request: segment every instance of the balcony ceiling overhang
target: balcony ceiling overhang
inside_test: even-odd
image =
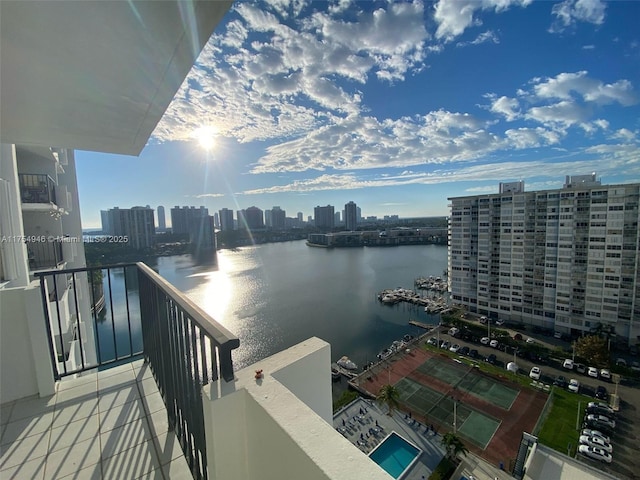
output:
[[[133,155],[140,153],[216,26],[231,6],[232,1],[61,1],[1,0],[0,8],[0,142],[39,146],[52,146]]]

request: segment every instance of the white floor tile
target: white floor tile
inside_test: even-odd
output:
[[[15,403],[11,412],[11,416],[10,420],[11,422],[39,415],[53,411],[55,406],[55,396],[50,396],[45,398],[35,397],[21,400]]]
[[[105,393],[101,393],[99,397],[99,411],[104,412],[110,409],[141,398],[139,392],[137,385],[133,383],[118,389],[113,390]]]
[[[68,377],[64,377],[61,381],[57,383],[57,391],[60,392],[81,386],[87,385],[91,385],[95,387],[97,380],[97,374],[95,370],[91,370],[93,371],[85,372]]]
[[[91,383],[89,384],[84,384],[60,391],[56,395],[56,405],[63,405],[72,402],[80,402],[92,399],[97,397],[96,383]]]
[[[0,470],[0,478],[3,480],[22,480],[26,479],[33,480],[44,480],[45,464],[45,457],[40,457],[26,462],[14,467]]]
[[[47,459],[45,475],[47,479],[61,478],[95,465],[99,465],[95,468],[99,468],[100,456],[100,445],[99,438],[96,436],[91,439],[75,443],[72,446],[50,453]]]
[[[100,437],[102,448],[102,458],[105,459],[145,442],[151,440],[151,433],[148,424],[147,419],[144,417],[117,428],[101,434]]]
[[[113,429],[124,425],[128,423],[145,417],[145,412],[141,400],[136,400],[120,405],[99,414],[100,420],[100,432],[104,433]]]
[[[99,435],[99,418],[97,414],[92,416],[75,421],[58,427],[51,430],[51,436],[49,442],[49,453],[66,448],[83,441],[91,439]]]
[[[103,474],[105,479],[134,479],[146,474],[148,474],[159,468],[159,464],[154,451],[151,440],[133,447],[103,461]]]
[[[102,474],[102,468],[100,463],[96,463],[98,464],[93,465],[71,474],[60,478],[62,480],[101,480],[104,478]]]
[[[192,480],[193,476],[186,461],[184,457],[181,457],[162,467],[165,477],[174,480]]]
[[[158,391],[157,393],[150,394],[144,397],[143,401],[147,410],[147,413],[150,414],[154,413],[158,411],[166,411],[165,405],[161,395]]]
[[[147,417],[149,421],[150,426],[152,435],[154,437],[167,433],[169,429],[168,418],[166,410],[162,410],[153,413]]]
[[[182,450],[177,438],[173,432],[168,432],[154,438],[154,442],[159,456],[160,465],[165,465],[178,458],[184,458]]]
[[[17,466],[23,463],[46,455],[49,442],[49,432],[48,430],[23,439],[23,440],[0,446],[0,471],[8,468]]]
[[[81,402],[77,402],[73,401],[58,403],[55,408],[52,428],[56,428],[85,418],[99,414],[98,405],[98,398],[91,398]]]
[[[130,384],[134,384],[136,380],[134,372],[131,368],[116,374],[103,378],[98,378],[98,392],[101,393],[118,389],[119,388]]]
[[[53,416],[53,412],[49,412],[41,415],[8,423],[5,427],[0,444],[4,445],[11,442],[20,441],[25,438],[47,431],[51,427]]]

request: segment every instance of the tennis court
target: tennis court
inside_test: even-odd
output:
[[[437,378],[459,390],[466,392],[489,403],[496,405],[506,410],[510,409],[518,395],[519,390],[511,388],[494,380],[474,372],[468,365],[451,363],[434,357],[427,360],[418,367],[417,372]]]
[[[500,420],[478,411],[468,405],[458,402],[454,408],[455,400],[450,396],[432,389],[413,380],[405,377],[400,380],[395,386],[399,391],[401,401],[414,411],[444,425],[453,425],[455,420],[458,434],[484,450],[500,425]]]

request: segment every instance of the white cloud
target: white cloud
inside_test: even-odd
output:
[[[638,132],[633,132],[628,129],[624,128],[618,130],[611,136],[615,139],[621,139],[630,142],[637,141],[638,137]]]
[[[516,119],[520,116],[519,103],[517,99],[504,96],[497,98],[496,99],[494,95],[494,99],[491,105],[490,110],[495,113],[496,113],[505,117],[507,121],[512,121]]]
[[[482,24],[477,17],[475,19],[474,14],[479,10],[493,10],[496,12],[504,11],[513,5],[520,6],[526,6],[530,4],[532,0],[439,0],[434,7],[435,11],[434,18],[438,25],[435,38],[450,41],[462,34],[469,26]]]
[[[590,112],[584,108],[570,101],[562,101],[555,104],[530,108],[525,115],[526,118],[534,120],[552,128],[557,128],[562,129],[574,125],[584,123],[587,119]]]
[[[598,0],[567,0],[555,4],[552,9],[552,14],[556,17],[550,29],[550,32],[562,32],[568,27],[574,25],[577,21],[591,23],[597,25],[604,23],[606,4]]]
[[[499,44],[500,40],[496,33],[490,30],[478,35],[474,40],[470,41],[462,42],[458,42],[457,45],[458,47],[462,47],[470,45],[477,45],[487,43]]]
[[[622,105],[627,106],[637,103],[637,99],[630,81],[623,79],[611,84],[605,84],[601,81],[588,77],[588,71],[580,71],[575,73],[562,73],[552,78],[536,78],[531,81],[534,85],[533,90],[538,98],[545,99],[549,98],[564,99],[568,99],[572,98],[572,92],[581,96],[584,101],[605,104],[616,102]]]

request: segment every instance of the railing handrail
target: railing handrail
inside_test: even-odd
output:
[[[176,288],[143,262],[137,262],[136,265],[140,271],[148,277],[193,319],[196,324],[219,346],[231,349],[239,348],[239,338],[219,323]]]

